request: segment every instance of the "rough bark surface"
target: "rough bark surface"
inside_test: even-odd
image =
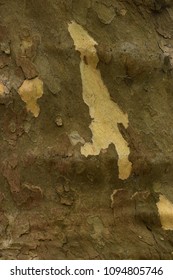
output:
[[[173,259],[173,70],[173,5],[171,0],[82,0],[14,0],[0,0],[0,182],[0,259]]]

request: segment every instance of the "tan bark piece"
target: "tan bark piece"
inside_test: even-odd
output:
[[[39,113],[40,113],[40,109],[37,103],[37,101],[43,94],[43,82],[38,78],[34,78],[36,79],[29,80],[25,80],[19,89],[18,92],[21,97],[21,98],[26,104],[27,111],[31,112],[34,116],[34,117],[38,117]]]
[[[132,165],[128,158],[130,153],[130,148],[129,150],[128,144],[121,134],[118,127],[118,123],[122,123],[125,128],[129,127],[128,126],[128,115],[123,112],[118,105],[110,99],[110,95],[107,88],[104,83],[102,79],[101,74],[97,67],[99,60],[95,46],[98,43],[78,24],[74,22],[71,22],[68,27],[69,32],[74,42],[75,49],[80,52],[81,61],[80,62],[80,69],[82,81],[83,92],[83,96],[84,102],[88,105],[90,114],[92,121],[90,127],[92,134],[92,143],[86,143],[81,149],[81,153],[85,156],[94,155],[98,155],[102,149],[106,149],[112,143],[115,145],[118,155],[119,178],[123,180],[127,179],[130,175],[132,167]]]
[[[159,198],[159,202],[157,204],[158,209],[160,217],[161,225],[162,223],[162,228],[165,230],[173,230],[173,203],[168,200],[164,195],[160,195]]]
[[[3,83],[0,82],[0,96],[4,96],[5,90],[6,88]]]

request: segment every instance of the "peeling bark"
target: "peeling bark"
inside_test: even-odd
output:
[[[91,0],[78,1],[74,0],[41,0],[19,1],[7,0],[1,5],[0,40],[0,217],[0,259],[173,259],[173,243],[172,209],[173,197],[172,177],[173,171],[173,132],[172,128],[173,118],[173,8],[172,1],[167,0],[153,1],[129,0],[123,1],[103,0],[99,1]]]

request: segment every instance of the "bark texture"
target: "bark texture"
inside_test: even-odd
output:
[[[171,0],[45,0],[0,0],[0,191],[0,259],[173,259],[173,70],[173,5]]]

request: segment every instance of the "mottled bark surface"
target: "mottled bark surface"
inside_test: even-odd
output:
[[[0,182],[0,259],[173,259],[173,71],[173,6],[171,0],[116,0],[36,0],[0,0]]]

